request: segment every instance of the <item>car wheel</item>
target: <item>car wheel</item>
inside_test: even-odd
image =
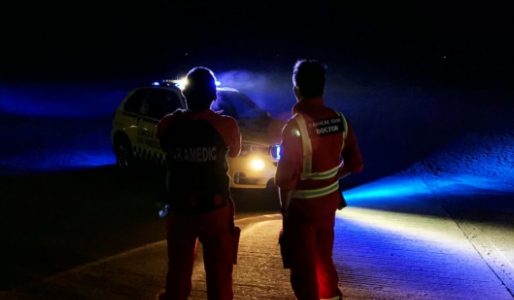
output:
[[[121,170],[126,171],[133,170],[135,162],[135,158],[132,151],[132,147],[129,141],[125,138],[120,138],[116,140],[114,145],[114,149],[116,157],[116,161],[117,165]]]

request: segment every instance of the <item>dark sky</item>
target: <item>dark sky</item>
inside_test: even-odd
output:
[[[373,63],[385,63],[407,72],[428,73],[439,67],[459,69],[501,77],[509,73],[512,66],[510,36],[514,28],[510,1],[458,5],[435,1],[410,1],[415,3],[358,1],[341,5],[338,1],[283,1],[278,4],[264,5],[262,1],[242,1],[236,6],[220,1],[146,1],[142,4],[87,1],[66,2],[30,0],[7,4],[1,10],[2,77],[32,78],[43,77],[103,77],[165,72],[171,65],[180,66],[183,61],[200,58],[206,61],[217,59],[236,64],[242,59],[275,62],[278,54],[287,63],[302,56],[341,57],[354,62]]]

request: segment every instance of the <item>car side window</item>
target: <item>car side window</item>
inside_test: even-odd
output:
[[[174,111],[177,109],[182,107],[182,104],[179,98],[178,94],[172,91],[164,89],[156,89],[151,90],[147,101],[147,105],[146,115],[151,118],[158,119],[162,119],[165,115]]]
[[[126,112],[139,113],[140,113],[142,104],[148,91],[148,89],[139,89],[135,91],[125,103],[124,105],[124,109]]]

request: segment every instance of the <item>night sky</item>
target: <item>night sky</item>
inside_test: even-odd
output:
[[[376,71],[424,78],[445,80],[451,83],[506,87],[514,65],[512,55],[513,6],[510,1],[489,1],[478,4],[448,4],[441,1],[410,1],[417,3],[356,1],[343,4],[338,1],[287,1],[265,4],[260,1],[241,1],[235,6],[226,1],[143,1],[136,5],[128,2],[96,1],[37,1],[30,0],[4,4],[0,11],[2,56],[0,74],[3,79],[24,80],[102,79],[128,77],[156,77],[181,72],[195,64],[236,68],[251,62],[265,70],[269,64],[282,64],[291,68],[297,58],[314,57],[328,62],[337,60],[356,68],[377,66]]]

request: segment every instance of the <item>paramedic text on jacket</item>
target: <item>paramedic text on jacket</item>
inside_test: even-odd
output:
[[[214,74],[207,68],[199,67],[191,70],[187,76],[188,84],[183,91],[188,106],[188,110],[178,110],[164,117],[160,122],[157,130],[161,147],[166,153],[168,199],[167,204],[168,211],[166,216],[168,251],[168,271],[165,283],[165,292],[158,297],[162,300],[187,300],[191,290],[191,279],[198,240],[202,243],[207,285],[207,299],[212,300],[233,300],[232,280],[233,264],[236,264],[240,229],[234,225],[234,206],[230,195],[227,157],[237,157],[241,150],[241,135],[238,125],[232,117],[221,115],[209,109],[217,97]]]
[[[317,61],[303,60],[296,63],[293,73],[293,90],[298,102],[293,108],[293,116],[285,125],[282,132],[281,155],[276,174],[275,183],[279,187],[283,221],[283,227],[280,238],[281,253],[285,267],[290,269],[291,283],[294,293],[299,300],[323,299],[339,299],[343,296],[338,287],[338,276],[332,258],[334,235],[335,213],[341,202],[341,192],[338,185],[340,179],[351,173],[361,172],[363,166],[362,157],[351,125],[343,114],[324,105],[323,93],[325,81],[325,67]]]

